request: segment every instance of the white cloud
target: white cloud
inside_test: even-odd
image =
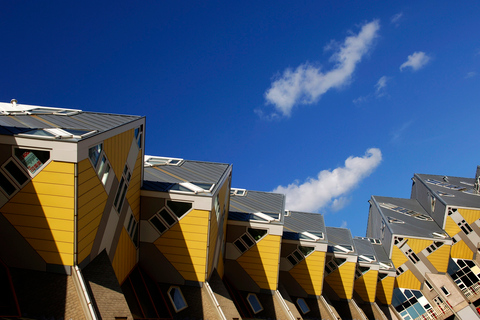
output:
[[[470,72],[468,72],[465,77],[465,79],[471,78],[476,76],[477,74],[476,72],[472,71]]]
[[[387,83],[389,79],[387,76],[382,76],[378,81],[375,86],[375,93],[377,97],[380,97],[386,94],[385,89],[387,85]]]
[[[347,226],[347,221],[344,220],[343,219],[340,227],[342,228],[346,228]]]
[[[377,35],[380,26],[378,20],[375,20],[362,26],[360,32],[356,35],[352,35],[347,37],[337,51],[332,55],[331,60],[335,62],[335,66],[330,70],[324,73],[321,68],[307,62],[299,66],[294,71],[290,68],[285,70],[281,76],[274,80],[271,86],[265,93],[265,97],[267,104],[272,104],[279,113],[284,116],[289,116],[294,105],[299,104],[311,104],[315,102],[326,92],[332,88],[339,88],[349,82],[357,64],[361,61],[362,57],[370,50]]]
[[[403,123],[402,126],[394,130],[391,134],[392,135],[391,142],[398,142],[413,123],[415,121],[411,120],[410,121]]]
[[[403,12],[399,12],[401,13],[398,13],[391,17],[391,20],[390,18],[391,23],[396,25],[396,26],[400,25],[398,24],[399,20],[403,17]]]
[[[319,172],[316,178],[308,178],[304,183],[300,184],[297,182],[290,184],[286,187],[282,186],[278,186],[273,192],[286,194],[286,208],[292,210],[312,212],[316,212],[325,207],[335,202],[336,198],[341,198],[356,187],[363,179],[370,175],[373,171],[380,163],[382,159],[382,155],[380,150],[376,148],[369,148],[363,157],[350,157],[345,160],[345,166],[336,168],[330,171],[326,170]]]
[[[409,55],[407,61],[403,63],[400,67],[401,72],[404,68],[410,67],[414,70],[412,71],[417,71],[428,63],[430,59],[430,57],[423,52],[419,51],[420,52],[415,52],[411,55]]]
[[[335,212],[340,210],[347,206],[350,202],[351,199],[347,197],[340,197],[333,200],[330,206],[331,210]]]

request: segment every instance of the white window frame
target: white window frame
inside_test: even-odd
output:
[[[247,301],[249,304],[254,313],[255,314],[256,314],[264,310],[264,309],[261,303],[256,295],[257,294],[251,293],[250,292],[247,296]],[[250,297],[254,297],[256,300],[258,304],[261,309],[256,311],[252,304],[250,300]]]
[[[311,311],[309,307],[304,298],[297,298],[296,302],[300,310],[303,314],[306,314]],[[304,310],[304,309],[300,303],[298,302],[301,301],[302,301],[304,305],[307,309],[308,310]]]
[[[188,306],[187,301],[186,301],[182,292],[179,286],[171,286],[167,292],[167,294],[173,306],[176,313],[177,313],[187,308]],[[178,309],[170,293],[173,290],[178,290],[183,301],[185,305],[183,307],[179,308]]]

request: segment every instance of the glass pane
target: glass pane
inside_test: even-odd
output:
[[[5,177],[3,173],[0,172],[0,186],[9,196],[13,194],[16,190],[16,187]]]
[[[305,314],[309,312],[310,310],[308,306],[303,298],[299,298],[297,301],[297,303],[301,310],[303,314]]]
[[[267,234],[267,230],[260,229],[256,229],[248,228],[248,232],[253,238],[256,241],[260,240],[263,236]]]
[[[205,190],[206,191],[210,190],[210,189],[213,185],[214,184],[204,183],[200,183],[192,182],[192,184],[197,186]]]
[[[92,162],[94,167],[96,167],[97,164],[99,159],[100,154],[102,151],[102,144],[99,144],[89,149],[89,158],[90,158]]]
[[[185,308],[187,305],[183,297],[179,288],[177,288],[173,287],[169,292],[169,294],[173,302],[174,306],[177,311]]]
[[[258,299],[255,295],[252,294],[248,295],[247,299],[249,302],[254,312],[257,313],[264,309],[263,308],[260,303]]]
[[[176,222],[174,218],[164,209],[162,209],[159,213],[159,214],[165,221],[169,226],[173,225]]]
[[[303,253],[304,256],[307,256],[314,251],[314,247],[311,247],[299,246],[299,250]]]
[[[192,204],[190,203],[180,202],[167,200],[167,205],[179,219],[181,217],[192,208]]]
[[[246,251],[247,249],[242,242],[239,239],[235,241],[234,244],[242,253]]]
[[[47,161],[49,160],[50,156],[50,152],[48,151],[33,150],[25,149],[21,149],[17,148],[19,149],[15,149],[15,155],[28,170],[33,174]]]
[[[5,168],[19,184],[19,185],[23,185],[26,181],[27,183],[28,178],[24,172],[12,161],[10,161],[5,167]]]
[[[288,255],[290,256],[287,256],[287,258],[292,265],[296,265],[297,263],[297,262],[292,255]]]
[[[157,216],[154,216],[150,221],[160,233],[162,233],[167,230],[167,227],[159,220]]]
[[[294,256],[298,259],[296,260],[302,261],[304,258],[297,250],[293,252]]]
[[[249,247],[253,246],[255,244],[250,238],[247,234],[243,234],[245,235],[242,235],[241,239],[245,242],[245,244]]]

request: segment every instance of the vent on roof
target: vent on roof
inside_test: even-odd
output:
[[[232,195],[235,196],[245,196],[247,194],[247,190],[246,189],[232,188],[231,187],[230,193],[231,197]]]
[[[159,166],[164,165],[177,166],[183,163],[183,159],[177,158],[159,157],[155,156],[151,156],[145,155],[144,161],[144,165],[147,166]]]

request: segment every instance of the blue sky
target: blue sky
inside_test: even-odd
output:
[[[364,235],[368,216],[368,201],[371,195],[409,197],[413,173],[422,173],[473,177],[480,158],[476,131],[480,117],[480,3],[476,1],[451,2],[439,1],[382,3],[378,1],[246,1],[233,3],[225,1],[81,1],[3,1],[0,17],[2,51],[0,55],[0,101],[9,102],[13,97],[23,104],[76,108],[84,110],[142,115],[147,116],[146,154],[233,163],[233,187],[287,193],[287,207],[323,213],[328,226],[346,226],[356,235]]]

